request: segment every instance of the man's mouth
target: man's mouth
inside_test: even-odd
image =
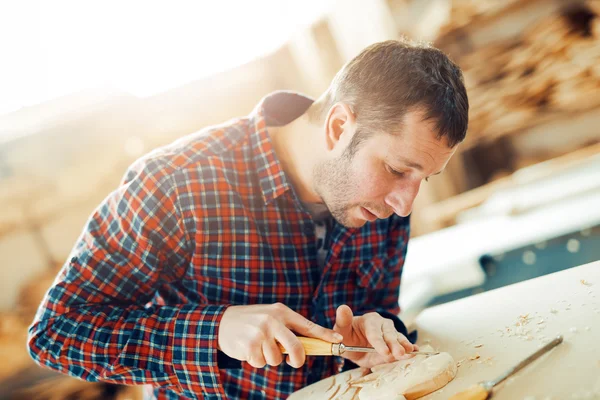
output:
[[[363,215],[366,220],[370,221],[374,221],[378,218],[377,215],[374,214],[364,207],[360,207]]]

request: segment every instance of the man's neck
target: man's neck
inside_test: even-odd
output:
[[[319,131],[319,127],[309,122],[306,114],[288,124],[280,127],[266,127],[272,139],[275,151],[279,159],[286,174],[289,178],[297,193],[301,201],[311,203],[318,203],[322,201],[318,195],[314,192],[312,181],[312,172],[315,164],[320,157],[322,144],[320,142]]]

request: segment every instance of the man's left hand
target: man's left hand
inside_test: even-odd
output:
[[[381,364],[414,357],[407,352],[418,351],[418,346],[413,344],[402,334],[395,329],[394,322],[390,319],[384,318],[376,312],[371,312],[358,317],[353,316],[352,310],[346,305],[342,305],[337,308],[336,315],[336,322],[333,330],[340,333],[344,337],[343,344],[349,346],[374,347],[377,353],[346,352],[341,355],[361,367],[368,368]]]

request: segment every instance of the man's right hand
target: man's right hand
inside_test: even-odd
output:
[[[262,368],[267,364],[275,367],[283,362],[283,355],[278,345],[279,342],[288,352],[287,363],[295,368],[301,367],[305,361],[305,350],[294,332],[302,336],[317,338],[334,343],[342,342],[342,336],[336,332],[318,325],[280,303],[268,305],[229,306],[222,316],[218,331],[218,345],[220,350],[232,358],[247,362],[254,367]]]

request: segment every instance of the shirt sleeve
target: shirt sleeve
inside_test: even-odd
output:
[[[109,195],[91,215],[71,254],[44,298],[29,329],[28,346],[31,356],[39,365],[89,381],[103,381],[121,384],[150,384],[169,388],[189,398],[224,399],[225,395],[219,380],[217,361],[217,339],[218,325],[227,305],[210,305],[203,301],[178,305],[159,305],[151,303],[159,287],[184,277],[191,256],[180,207],[174,168],[159,158],[141,160],[129,169],[120,187]]]

